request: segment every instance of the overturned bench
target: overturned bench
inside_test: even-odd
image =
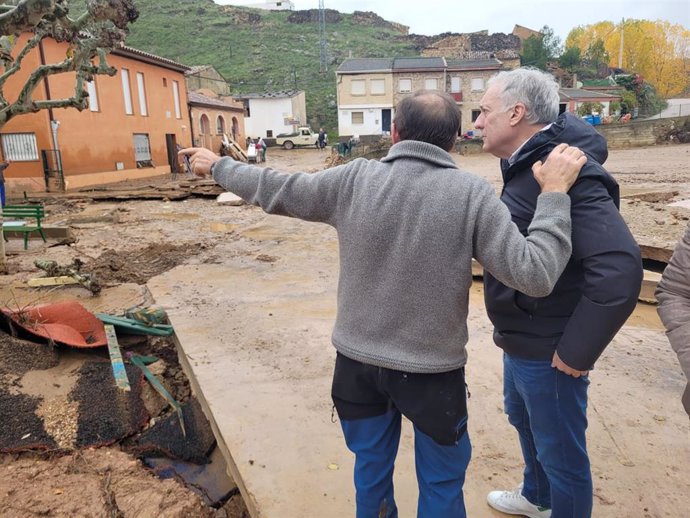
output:
[[[46,242],[46,238],[40,221],[45,218],[45,211],[43,205],[35,204],[27,204],[25,205],[7,205],[2,208],[2,214],[3,222],[2,221],[3,239],[7,240],[5,234],[9,232],[23,234],[24,240],[24,250],[28,249],[28,239],[33,232],[39,233],[44,242]],[[31,220],[35,220],[35,224],[31,224]],[[11,220],[5,221],[8,217]]]

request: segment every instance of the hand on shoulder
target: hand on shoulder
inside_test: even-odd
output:
[[[534,176],[541,188],[541,192],[558,192],[567,193],[570,188],[575,182],[580,171],[587,161],[587,156],[579,148],[562,143],[558,145],[549,155],[545,162],[537,161],[532,167]]]

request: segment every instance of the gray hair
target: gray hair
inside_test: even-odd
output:
[[[522,102],[526,108],[525,120],[531,124],[548,124],[554,122],[559,114],[559,86],[555,79],[552,75],[532,67],[523,67],[514,70],[500,72],[489,81],[489,85],[498,85],[502,87],[500,97],[504,108],[508,108]]]

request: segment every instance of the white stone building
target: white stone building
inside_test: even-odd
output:
[[[248,138],[275,138],[278,134],[292,132],[296,127],[307,124],[305,91],[296,90],[283,91],[264,93],[253,93],[234,95],[235,100],[243,103],[245,108],[245,133]]]

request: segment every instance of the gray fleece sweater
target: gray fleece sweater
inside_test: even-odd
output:
[[[331,342],[345,356],[364,363],[407,372],[432,373],[453,370],[466,364],[468,298],[472,281],[470,260],[474,257],[501,282],[533,296],[545,296],[552,290],[570,255],[570,199],[565,193],[540,194],[528,238],[521,235],[509,212],[486,180],[458,169],[450,155],[434,145],[413,141],[404,141],[394,145],[387,156],[380,161],[361,159],[313,174],[287,174],[222,158],[213,168],[214,181],[267,212],[330,224],[338,231],[340,263],[336,321]]]

